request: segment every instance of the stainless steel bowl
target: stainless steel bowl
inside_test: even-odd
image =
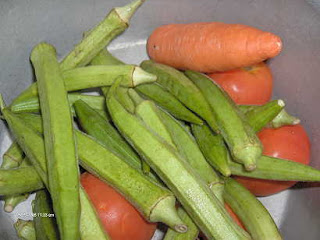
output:
[[[286,101],[288,110],[302,119],[302,124],[306,127],[312,142],[312,166],[320,168],[320,129],[319,125],[320,113],[319,107],[320,97],[320,17],[316,9],[304,0],[223,0],[148,0],[141,8],[134,17],[130,28],[122,35],[112,42],[109,48],[114,54],[125,62],[138,64],[142,60],[147,58],[145,47],[146,39],[153,29],[160,25],[170,23],[181,23],[201,21],[221,21],[231,23],[243,23],[276,33],[282,37],[284,44],[283,52],[277,57],[269,62],[274,75],[274,97],[280,97]],[[67,1],[59,0],[28,0],[24,1],[12,0],[1,0],[0,6],[0,89],[7,104],[32,82],[32,71],[29,60],[29,55],[33,46],[41,41],[46,41],[56,46],[60,57],[66,54],[81,38],[84,31],[89,29],[105,16],[112,7],[124,5],[129,0],[71,0]],[[320,188],[301,184],[292,189],[261,200],[270,211],[281,231],[285,239],[296,240],[304,239],[313,240],[320,239]],[[0,211],[0,238],[5,240],[18,239],[12,225],[17,218],[30,219],[30,200],[18,206],[14,212],[10,214]],[[12,141],[4,125],[0,123],[0,154],[2,155]],[[315,3],[319,1],[309,1]]]

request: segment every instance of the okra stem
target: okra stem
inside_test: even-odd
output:
[[[171,229],[168,229],[163,240],[195,240],[197,237],[199,233],[199,232],[198,228],[182,207],[179,207],[178,209],[178,213],[181,219],[186,223],[188,227],[188,231],[184,233],[180,233],[175,231]]]
[[[289,125],[296,125],[300,123],[300,119],[297,118],[289,114],[284,109],[270,122],[270,126],[274,128],[278,128],[282,126]]]
[[[283,109],[285,106],[285,104],[283,100],[279,99],[280,100],[275,100],[271,101],[264,105],[256,107],[245,114],[248,122],[255,132],[259,131],[269,123],[269,122],[274,120],[279,114]]]

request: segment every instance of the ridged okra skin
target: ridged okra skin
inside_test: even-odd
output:
[[[186,71],[185,73],[201,91],[210,105],[211,108],[215,115],[219,129],[230,150],[234,160],[244,165],[249,172],[255,169],[257,159],[262,155],[262,146],[254,131],[236,105],[227,94],[206,75],[193,71]]]
[[[109,91],[107,99],[107,107],[114,122],[120,131],[129,141],[135,149],[146,157],[146,161],[157,174],[173,192],[183,206],[195,222],[206,235],[210,239],[251,239],[248,235],[235,224],[226,212],[223,206],[206,185],[205,182],[200,179],[198,175],[189,164],[186,164],[185,160],[181,158],[178,153],[156,135],[152,133],[140,119],[126,111],[123,107],[117,100],[114,94],[118,84],[114,84]]]

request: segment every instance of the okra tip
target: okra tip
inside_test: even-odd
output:
[[[284,107],[285,106],[285,102],[281,99],[277,100],[277,102],[280,107]]]
[[[187,232],[188,228],[187,226],[180,218],[175,207],[175,198],[172,196],[166,196],[158,201],[151,211],[150,216],[149,218],[151,222],[161,222],[165,224],[176,231],[182,233]]]
[[[4,211],[8,213],[11,213],[13,210],[14,209],[12,205],[10,204],[4,206]]]
[[[3,98],[2,94],[0,94],[0,107],[1,113],[2,111],[5,107],[6,106]]]
[[[131,18],[139,7],[146,1],[144,0],[136,0],[122,7],[116,7],[115,10],[119,16],[122,21],[128,24]]]
[[[153,74],[149,73],[145,71],[141,68],[137,66],[136,66],[133,72],[133,77],[132,75],[133,82],[133,86],[136,86],[141,84],[155,82],[157,80],[157,76]]]
[[[48,53],[49,52],[56,54],[56,50],[53,46],[48,43],[44,42],[42,42],[38,44],[32,49],[30,56],[31,61],[33,62],[40,56]]]

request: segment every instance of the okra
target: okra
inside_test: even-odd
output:
[[[252,237],[253,239],[262,240],[281,240],[282,238],[278,229],[272,218],[267,210],[255,196],[251,194],[248,190],[232,178],[227,178],[229,179],[225,179],[225,185],[224,198],[228,204],[240,219]]]
[[[123,105],[127,108],[126,109],[132,113],[134,113],[135,109],[135,105],[131,98],[129,97],[128,88],[119,87],[117,90],[117,97],[118,99],[121,103]]]
[[[117,7],[111,10],[105,18],[84,37],[80,43],[76,45],[72,51],[64,58],[60,64],[61,71],[72,69],[78,67],[84,66],[90,62],[98,53],[108,45],[110,41],[120,34],[127,28],[128,28],[130,19],[138,8],[145,0],[136,0],[122,7]],[[33,84],[24,91],[13,101],[12,106],[25,101],[31,97],[37,95],[37,87]]]
[[[147,60],[142,62],[140,66],[145,70],[156,75],[157,77],[157,81],[160,85],[166,89],[187,107],[204,119],[208,124],[214,131],[219,131],[215,117],[208,103],[200,91],[192,81],[181,72],[171,67],[161,64],[155,63],[151,60]]]
[[[13,142],[9,148],[5,153],[2,160],[1,169],[9,169],[19,167],[23,161],[24,157],[24,153],[23,152],[17,143],[18,142]],[[28,198],[29,194],[21,194],[16,195],[8,195],[3,197],[4,203],[4,211],[8,212],[12,212],[17,205]]]
[[[276,180],[283,181],[312,181],[316,182],[320,181],[320,170],[314,168],[310,166],[295,162],[283,159],[276,158],[267,156],[262,156],[257,162],[257,167],[255,171],[249,172],[244,169],[240,164],[234,162],[230,162],[230,168],[233,175],[243,176],[248,177],[262,179]]]
[[[35,228],[34,227],[34,222],[30,220],[26,221],[27,220],[18,219],[16,223],[15,222],[14,227],[16,230],[19,238],[23,240],[36,240]]]
[[[206,75],[193,71],[185,71],[186,74],[202,92],[209,103],[215,115],[221,134],[229,147],[233,159],[238,162],[243,164],[248,171],[251,171],[255,169],[257,159],[262,155],[262,146],[257,136],[249,124],[245,119],[245,117],[226,93],[208,77]]]
[[[276,128],[287,125],[296,125],[300,123],[300,119],[297,118],[287,113],[286,109],[282,109],[266,126]],[[238,105],[238,106],[243,113],[251,115],[253,113],[257,114],[259,118],[263,118],[264,116],[264,108],[270,103],[268,103],[264,105]]]
[[[282,110],[284,108],[285,104],[283,100],[273,100],[264,105],[256,107],[245,114],[248,122],[255,132],[258,132],[276,117],[277,117]]]
[[[199,232],[198,228],[192,220],[184,210],[183,208],[179,207],[178,209],[178,213],[181,219],[186,223],[188,227],[188,231],[185,233],[179,233],[170,229],[167,231],[163,240],[195,240],[198,236]]]
[[[0,94],[0,105],[2,108],[2,112],[11,130],[15,136],[19,144],[32,163],[33,167],[36,171],[32,176],[40,178],[50,192],[47,175],[47,162],[45,152],[44,140],[38,131],[42,130],[42,123],[40,117],[35,115],[31,117],[21,118],[20,117],[33,114],[19,114],[19,115],[12,113],[7,109],[3,109],[3,101]],[[94,240],[98,239],[105,240],[109,239],[101,226],[98,216],[88,219],[87,215],[92,217],[92,213],[95,211],[91,205],[87,203],[88,199],[81,197],[83,189],[79,187],[80,195],[81,207],[80,224],[80,236],[92,236],[87,240]],[[30,186],[24,179],[31,179],[25,175],[22,175],[24,180],[23,184]],[[27,122],[22,119],[28,120]],[[24,167],[19,170],[25,169]],[[28,193],[28,190],[24,191]]]
[[[224,142],[222,137],[213,132],[206,124],[201,125],[203,126],[192,124],[191,126],[192,132],[202,152],[209,164],[222,174],[222,175],[227,176],[231,176],[231,171],[229,167],[229,161],[231,160],[229,152]]]
[[[107,102],[107,106],[110,114],[115,124],[120,131],[129,141],[129,142],[140,154],[145,156],[147,162],[157,174],[172,191],[195,222],[206,235],[210,239],[250,239],[250,237],[237,226],[228,215],[224,209],[223,205],[219,201],[212,193],[209,188],[192,167],[188,164],[165,142],[158,136],[149,130],[142,120],[126,111],[123,107],[117,100],[114,94],[119,82],[113,85],[108,93]]]
[[[113,56],[107,49],[103,49],[94,57],[90,63],[90,65],[123,65],[126,63],[124,63],[120,60]]]
[[[25,167],[3,170],[5,169],[0,169],[0,194],[1,196],[6,195],[15,195],[28,193],[43,188],[43,185],[37,173],[33,167],[29,167]]]
[[[147,98],[154,101],[155,103],[169,112],[174,116],[179,119],[182,120],[192,123],[197,124],[203,124],[203,121],[182,104],[177,98],[165,89],[160,85],[156,83],[151,83],[153,84],[146,84],[135,87],[136,90],[146,98]]]
[[[86,170],[106,181],[112,186],[120,191],[142,214],[148,221],[155,222],[163,222],[177,231],[182,232],[188,230],[182,221],[179,218],[175,209],[175,198],[170,191],[144,175],[132,167],[114,153],[87,135],[77,130],[75,132],[77,142],[78,152],[80,163]],[[29,122],[30,118],[26,118],[27,122],[26,123],[34,129],[39,132],[43,131],[41,122],[41,118],[38,116]],[[22,119],[28,114],[19,114],[21,123],[23,123]]]
[[[200,150],[198,145],[193,137],[189,131],[181,124],[175,119],[167,113],[163,111],[158,111],[161,118],[169,132],[172,139],[180,154],[197,173],[206,183],[213,192],[216,197],[220,199],[222,198],[223,187],[223,183],[217,174],[208,163]]]
[[[44,119],[43,124],[45,148],[48,170],[48,181],[54,209],[60,233],[61,239],[79,239],[80,235],[79,229],[80,213],[79,184],[79,171],[74,138],[72,117],[68,102],[66,89],[61,75],[61,71],[56,56],[56,52],[53,46],[45,43],[40,43],[31,51],[31,61],[34,67],[37,82],[41,112]]]
[[[1,167],[3,169],[8,169],[17,167],[20,165],[24,158],[24,154],[17,142],[13,142],[7,151],[4,153],[2,162]]]
[[[81,100],[85,102],[90,106],[95,109],[103,111],[105,111],[105,98],[101,96],[95,96],[87,95],[76,93],[69,93],[68,95],[69,105],[72,106],[77,100]],[[11,111],[17,113],[23,112],[34,113],[39,113],[40,111],[40,107],[39,100],[38,96],[34,96],[27,101],[19,103],[13,106],[11,106]]]
[[[141,161],[137,154],[127,142],[123,138],[109,121],[106,121],[102,116],[83,101],[80,100],[75,102],[74,106],[78,120],[79,120],[81,127],[85,132],[92,136],[99,141],[99,142],[112,151],[120,155],[128,164],[137,169],[141,169]]]
[[[90,88],[105,86],[111,85],[117,77],[121,76],[123,80],[122,82],[123,86],[132,87],[136,86],[140,84],[152,82],[156,81],[156,76],[153,75],[144,71],[139,67],[132,65],[123,65],[119,66],[90,66],[67,70],[62,72],[61,77],[62,77],[67,91],[73,91]],[[26,108],[29,104],[36,102],[38,94],[37,83],[34,83],[29,89],[33,90],[29,92],[28,95],[24,95],[23,99],[19,97],[19,99],[14,100],[11,106],[12,109],[16,109],[15,111]]]
[[[171,136],[167,128],[164,124],[161,118],[159,111],[160,111],[152,101],[142,99],[135,90],[131,89],[130,88],[129,93],[130,97],[132,98],[136,105],[135,110],[136,115],[140,117],[145,123],[147,125],[157,134],[165,141],[169,144],[174,148],[175,148],[175,144],[173,142],[171,138]],[[118,97],[119,102],[121,103],[121,102]],[[125,106],[124,104],[121,105]]]
[[[59,239],[59,234],[57,225],[54,217],[54,213],[52,207],[51,199],[49,193],[45,190],[41,190],[36,193],[36,195],[35,199],[32,203],[32,208],[35,215],[34,220],[35,232],[37,240],[55,240]]]

